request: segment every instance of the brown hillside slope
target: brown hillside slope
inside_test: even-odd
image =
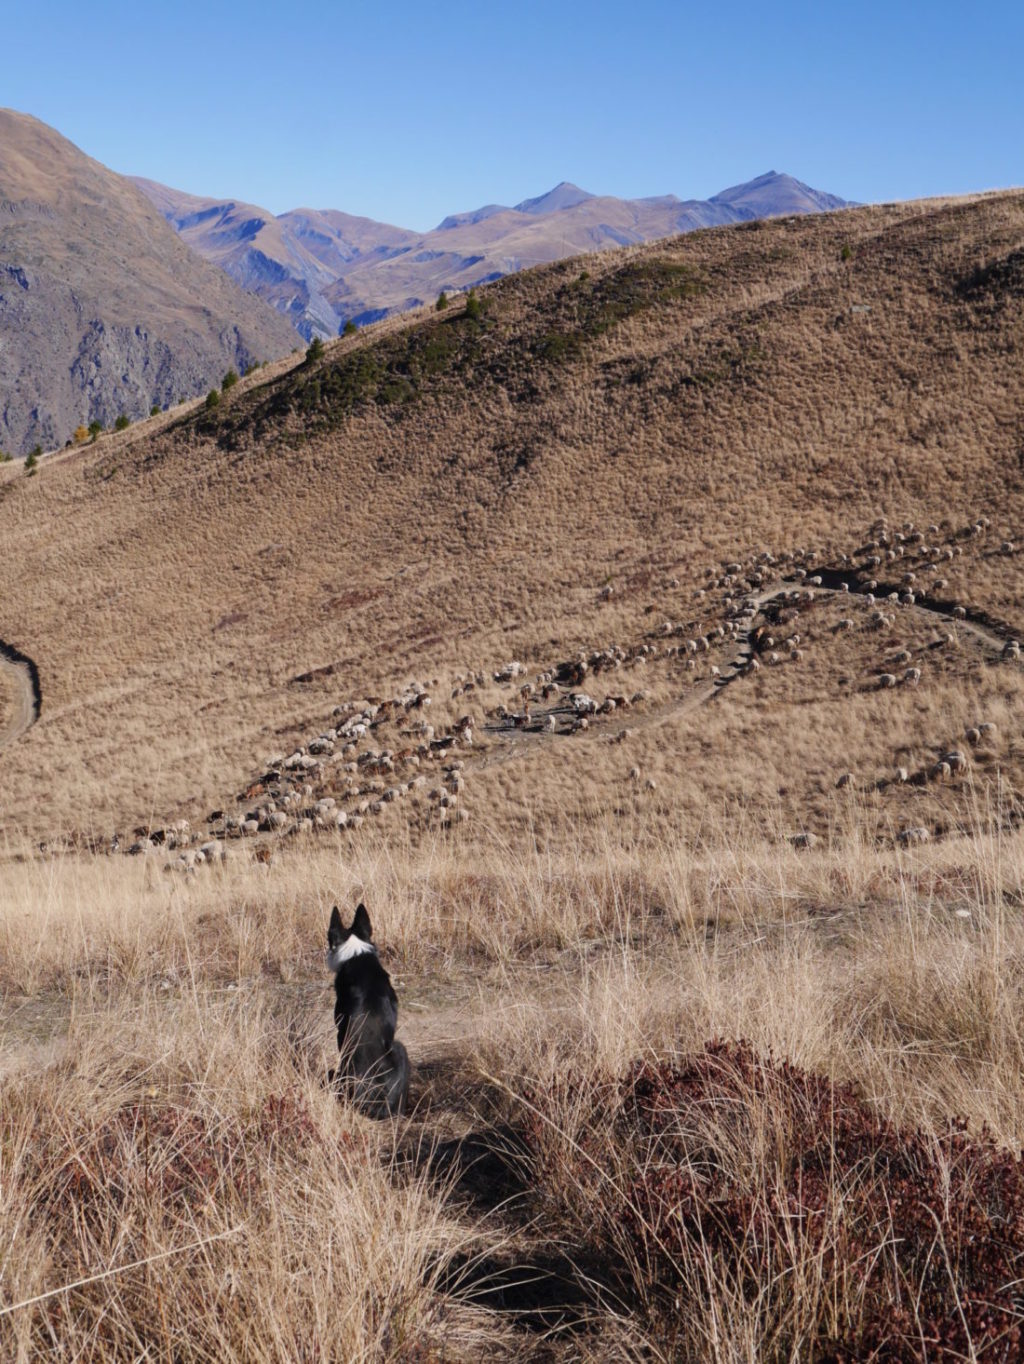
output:
[[[300,340],[284,318],[191,252],[133,184],[87,156],[52,129],[25,114],[0,109],[0,395],[0,448],[24,452],[38,442],[48,449],[63,445],[78,425],[96,419],[109,426],[121,412],[134,419],[218,383],[227,368],[287,354]]]
[[[520,657],[534,671],[589,646],[638,641],[668,618],[694,630],[723,611],[720,599],[695,599],[711,565],[812,544],[823,562],[858,548],[875,516],[948,525],[937,539],[984,513],[1000,538],[1023,530],[1021,319],[1024,195],[1003,194],[972,201],[902,205],[712,231],[527,272],[487,290],[481,319],[449,312],[336,343],[318,367],[300,366],[146,439],[99,445],[44,467],[33,480],[7,473],[0,500],[0,636],[37,660],[44,702],[40,722],[4,754],[7,827],[107,829],[182,812],[195,818],[243,787],[266,759],[321,727],[339,701],[438,679],[436,723],[469,707],[464,697],[448,704],[454,674]],[[635,737],[640,766],[655,771],[663,821],[698,815],[710,798],[781,801],[788,818],[825,818],[834,774],[858,760],[876,776],[905,740],[918,763],[986,706],[1001,717],[1019,702],[1016,673],[969,653],[930,667],[931,690],[868,696],[885,653],[867,631],[843,655],[827,620],[813,661],[739,682],[707,712],[669,712]],[[483,811],[498,799],[538,824],[562,810],[624,810],[620,783],[633,760],[594,734],[505,763],[497,745],[477,776]],[[949,592],[1011,625],[1024,620],[1019,560],[985,542],[952,565]],[[653,704],[669,706],[693,688],[693,676],[651,671]],[[912,653],[932,644],[926,621],[899,625]]]

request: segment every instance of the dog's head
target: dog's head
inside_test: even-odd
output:
[[[369,915],[364,904],[360,903],[357,907],[351,927],[347,929],[343,926],[337,905],[333,908],[328,930],[326,959],[329,970],[336,973],[345,962],[362,953],[375,952]]]

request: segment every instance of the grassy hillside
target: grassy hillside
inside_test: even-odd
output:
[[[45,467],[33,480],[6,472],[0,518],[9,553],[0,569],[0,633],[38,661],[44,698],[43,719],[10,754],[5,819],[29,828],[112,826],[218,806],[272,754],[322,722],[340,701],[393,692],[415,678],[446,705],[456,673],[490,671],[513,656],[537,670],[580,649],[635,642],[666,620],[696,627],[723,615],[721,599],[695,599],[712,565],[805,547],[826,563],[859,547],[876,517],[956,528],[987,514],[990,549],[1021,526],[1018,276],[1024,199],[1008,194],[967,202],[886,207],[716,231],[530,272],[481,293],[479,315],[429,314],[335,343],[322,362],[239,387],[213,414],[200,410],[152,435],[108,440]],[[715,708],[716,744],[749,736],[763,702],[794,703],[757,744],[802,762],[801,745],[843,739],[854,751],[865,735],[828,712],[838,675],[821,649],[812,673],[793,669],[730,691],[731,706]],[[1020,561],[971,550],[952,566],[947,590],[1011,625],[1020,618]],[[989,697],[991,668],[954,680],[971,658],[930,678],[932,712],[947,710],[946,684],[969,687],[964,704]],[[926,724],[896,712],[910,745],[932,737]],[[657,745],[693,754],[686,726]],[[1014,674],[1001,674],[993,703],[1015,698]],[[658,681],[667,698],[693,679]]]
[[[1012,641],[1024,632],[1021,317],[1024,194],[1004,194],[722,230],[533,271],[482,292],[476,305],[389,323],[240,381],[213,411],[201,403],[24,470],[0,470],[0,639],[39,666],[40,718],[2,753],[5,874],[0,880],[0,1355],[13,1358],[460,1360],[997,1360],[1019,1355],[1024,1123],[1021,661]],[[413,1115],[393,1126],[370,1121],[325,1087],[336,1052],[323,945],[329,907],[367,900],[413,1066]],[[0,680],[24,709],[26,676],[15,653]]]

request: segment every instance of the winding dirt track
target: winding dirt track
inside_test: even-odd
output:
[[[12,712],[8,720],[0,726],[0,751],[9,746],[22,736],[39,717],[41,698],[37,670],[33,662],[10,646],[0,642],[0,670],[5,676],[12,690]]]
[[[810,593],[813,597],[834,598],[843,597],[851,603],[866,606],[861,593],[855,589],[845,594],[837,585],[812,586],[792,578],[782,587],[775,587],[757,596],[750,595],[745,599],[755,607],[750,630],[735,640],[736,654],[732,662],[721,667],[721,675],[695,686],[683,696],[653,708],[643,715],[632,716],[629,721],[630,728],[645,729],[713,701],[733,682],[745,675],[753,653],[752,634],[757,616],[772,602],[785,600],[793,590]],[[900,605],[896,610],[918,613],[942,623],[961,636],[969,636],[999,659],[1007,639],[977,618],[957,618],[943,606],[919,599],[912,605]],[[501,726],[487,726],[489,732],[506,740],[506,746],[488,754],[475,766],[486,767],[507,761],[537,744],[555,737],[540,730],[527,730]],[[889,589],[885,586],[874,602],[878,608],[888,608],[893,604],[885,600]],[[828,576],[838,581],[842,575],[837,570],[827,570]],[[550,712],[538,709],[534,714],[540,718]],[[562,714],[561,707],[552,707],[550,713]]]

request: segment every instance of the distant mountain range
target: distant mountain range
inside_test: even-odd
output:
[[[46,450],[65,443],[77,427],[97,420],[107,427],[122,413],[132,420],[218,385],[227,369],[282,355],[313,335],[334,336],[350,320],[362,324],[530,266],[578,254],[756,217],[826,211],[844,207],[844,201],[774,172],[700,202],[669,196],[632,200],[595,196],[567,182],[512,207],[493,204],[447,217],[431,232],[419,233],[334,210],[296,209],[278,216],[248,203],[203,198],[116,174],[90,158],[51,128],[26,114],[0,109],[0,450],[23,454],[38,443]]]
[[[47,449],[64,443],[78,425],[97,420],[108,426],[122,413],[134,418],[210,387],[230,368],[286,353],[298,341],[290,325],[260,299],[240,290],[226,275],[192,253],[132,184],[89,158],[51,128],[24,114],[0,109],[0,449],[20,454],[38,443]]]
[[[333,210],[295,209],[280,215],[241,201],[200,198],[138,177],[135,182],[189,246],[288,317],[303,337],[336,335],[349,319],[360,325],[435,299],[442,290],[465,290],[527,267],[609,247],[635,244],[696,229],[764,217],[829,211],[849,206],[844,199],[811,188],[788,175],[772,171],[705,200],[681,200],[672,195],[630,200],[595,195],[567,182],[512,207],[495,204],[448,216],[431,232],[421,233]]]

